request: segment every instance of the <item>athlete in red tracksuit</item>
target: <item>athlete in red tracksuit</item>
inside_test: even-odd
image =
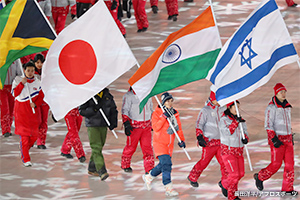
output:
[[[166,5],[168,14],[168,20],[170,20],[177,21],[178,11],[178,0],[165,0]]]
[[[23,163],[25,167],[29,167],[33,164],[30,161],[29,150],[34,144],[38,136],[38,132],[40,121],[39,113],[36,108],[42,104],[44,95],[42,91],[40,86],[40,82],[34,75],[35,70],[35,66],[33,62],[27,62],[24,67],[25,77],[17,76],[14,81],[12,87],[12,92],[15,98],[15,105],[14,109],[15,121],[15,134],[20,135],[20,144],[21,158]],[[30,95],[32,99],[32,104],[29,100],[28,95]],[[33,113],[32,107],[36,111]]]
[[[126,172],[132,172],[132,168],[130,166],[132,156],[136,150],[138,144],[140,141],[141,148],[143,153],[144,165],[145,172],[149,172],[154,166],[154,160],[153,151],[151,143],[151,137],[152,139],[151,130],[151,117],[153,110],[153,106],[152,101],[150,98],[144,107],[142,112],[139,114],[139,104],[140,102],[138,98],[135,94],[131,88],[123,97],[122,114],[122,118],[124,125],[125,130],[125,134],[128,135],[126,145],[123,151],[121,164],[121,168]]]
[[[109,10],[112,16],[115,21],[121,32],[124,37],[126,36],[126,30],[122,23],[119,21],[118,16],[118,12],[119,0],[104,0],[104,2]]]
[[[8,137],[12,135],[11,131],[11,127],[13,120],[14,100],[14,98],[11,93],[13,80],[14,80],[16,76],[18,76],[22,75],[20,63],[16,61],[12,63],[12,64],[8,69],[3,89],[1,90],[0,91],[0,100],[1,120],[1,124],[2,134],[4,137]]]
[[[41,122],[39,128],[39,133],[37,141],[37,148],[40,149],[46,149],[45,142],[46,144],[46,139],[48,127],[48,122],[49,106],[44,100],[41,105],[37,109],[39,113],[41,120],[40,120]],[[36,54],[34,58],[35,67],[36,67],[35,71],[35,75],[40,81],[41,79],[41,74],[43,62],[45,61],[44,56],[41,54]]]
[[[148,18],[147,20],[147,15],[145,10],[146,0],[132,0],[134,10],[134,14],[136,19],[138,30],[137,32],[143,32],[147,31],[147,29],[149,25]]]
[[[51,0],[52,10],[52,17],[54,21],[55,26],[55,30],[58,35],[63,29],[64,29],[67,15],[68,15],[70,6],[72,7],[73,6],[77,3],[76,2],[75,0]]]
[[[222,192],[224,196],[228,195],[228,199],[230,200],[237,199],[241,199],[237,196],[235,196],[235,192],[238,191],[238,184],[239,180],[243,177],[245,172],[244,165],[244,161],[243,152],[244,144],[248,144],[248,136],[247,127],[244,119],[237,117],[236,106],[235,108],[234,102],[230,102],[232,103],[227,104],[227,108],[224,112],[224,114],[220,120],[221,156],[228,175],[225,181],[224,178],[219,185],[222,189]],[[242,138],[242,135],[239,125],[241,123],[243,131],[245,135],[245,139]],[[237,106],[239,103],[237,100]]]
[[[223,107],[221,108],[216,100],[214,92],[211,92],[209,99],[206,103],[206,105],[201,109],[197,119],[196,126],[196,132],[198,143],[202,148],[202,155],[201,159],[197,162],[189,174],[188,179],[193,187],[198,187],[198,183],[197,181],[203,171],[208,165],[214,156],[215,156],[220,165],[221,173],[222,175],[221,180],[226,179],[227,175],[223,161],[221,157],[220,139],[219,124],[220,118],[224,111]]]
[[[287,102],[286,97],[286,89],[284,85],[280,83],[277,83],[274,88],[275,96],[271,100],[265,111],[265,128],[268,134],[268,142],[270,146],[271,152],[271,163],[265,168],[259,171],[259,173],[254,174],[254,178],[256,181],[256,185],[259,190],[263,190],[263,181],[267,180],[279,170],[284,160],[285,165],[283,174],[282,191],[293,195],[297,195],[298,191],[294,191],[293,185],[294,179],[294,157],[293,138],[291,124],[291,110],[292,106]]]
[[[65,116],[65,120],[68,128],[68,132],[65,138],[61,148],[61,155],[68,158],[73,158],[73,157],[70,153],[73,146],[74,152],[75,150],[76,155],[80,162],[85,162],[86,158],[85,157],[85,153],[78,133],[80,129],[82,121],[82,117],[79,113],[79,112],[78,108],[75,108],[68,112],[69,113]]]

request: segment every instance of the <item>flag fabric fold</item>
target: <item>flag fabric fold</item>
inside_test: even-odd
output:
[[[228,40],[223,47],[213,67],[206,78],[212,82],[211,90],[215,92],[217,101],[222,106],[228,103],[246,96],[259,87],[267,83],[276,71],[283,66],[293,62],[296,62],[299,58],[296,51],[275,0],[265,0],[258,5],[258,6],[249,16],[246,20],[232,36]]]
[[[124,73],[134,66],[137,62],[128,45],[112,17],[103,1],[99,1],[94,5],[82,16],[63,30],[55,40],[50,48],[45,62],[42,69],[42,74],[41,83],[42,89],[45,95],[45,100],[49,105],[56,120],[62,119],[66,115],[68,111],[84,103],[93,96],[107,86]]]
[[[2,89],[6,77],[7,71],[11,64],[16,60],[21,57],[34,53],[44,51],[50,48],[51,45],[56,36],[53,32],[47,20],[43,15],[34,0],[14,0],[6,6],[0,10],[0,80],[0,89]]]
[[[213,18],[211,7],[208,7],[205,11],[189,24],[181,29],[169,35],[159,48],[146,60],[132,77],[128,81],[140,100],[140,111],[151,96],[176,88],[187,83],[206,78],[208,72],[213,66],[222,45],[219,36],[218,30]]]

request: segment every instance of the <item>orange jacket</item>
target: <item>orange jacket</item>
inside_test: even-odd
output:
[[[166,154],[172,156],[174,145],[175,134],[170,135],[166,132],[169,126],[169,124],[166,118],[165,118],[161,109],[158,105],[152,115],[152,119],[153,137],[153,146],[156,157],[161,155],[165,155]],[[178,111],[175,115],[179,128],[178,135],[182,141],[185,141],[179,116],[179,115]]]

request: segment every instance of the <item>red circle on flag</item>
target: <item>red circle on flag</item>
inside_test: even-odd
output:
[[[59,57],[59,66],[61,71],[67,80],[72,83],[78,85],[84,84],[91,80],[95,74],[97,67],[97,61],[95,53],[92,47],[89,43],[82,40],[75,40],[71,42],[64,46],[64,47],[61,51]]]

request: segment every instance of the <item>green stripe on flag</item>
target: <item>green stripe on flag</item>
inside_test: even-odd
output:
[[[2,34],[5,27],[10,14],[12,8],[16,2],[16,0],[13,1],[7,5],[2,9],[0,11],[0,33]],[[1,34],[0,36],[1,38]]]
[[[149,94],[141,101],[140,106],[140,112],[144,106],[147,102],[150,97],[175,88],[194,81],[202,79],[205,79],[209,71],[214,65],[216,59],[221,49],[216,49],[218,50],[211,51],[201,55],[192,57],[185,59],[163,68],[160,72],[159,76],[154,86]]]
[[[24,49],[20,50],[10,50],[7,57],[6,63],[1,67],[0,68],[0,79],[3,86],[4,86],[5,79],[6,77],[7,71],[11,64],[13,62],[19,58],[27,55],[44,51],[49,50],[46,48],[44,48],[32,46],[26,46]]]

